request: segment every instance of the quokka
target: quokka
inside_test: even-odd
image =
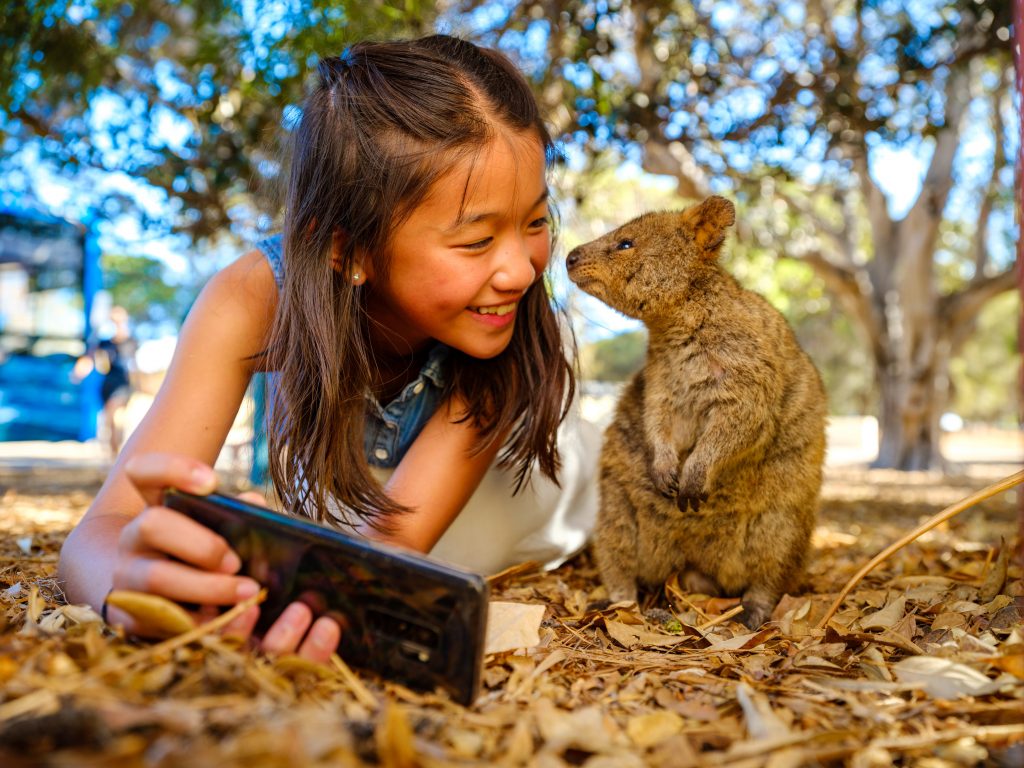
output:
[[[641,320],[649,331],[646,363],[625,388],[605,437],[600,466],[600,508],[593,547],[601,576],[612,601],[636,600],[638,583],[657,587],[676,571],[690,591],[742,597],[742,620],[749,628],[760,626],[770,615],[782,594],[799,586],[816,517],[825,446],[826,397],[820,376],[780,313],[759,295],[740,286],[717,262],[728,228],[736,221],[733,203],[715,195],[683,211],[644,214],[600,238],[572,250],[566,259],[570,278],[577,286],[628,316]]]

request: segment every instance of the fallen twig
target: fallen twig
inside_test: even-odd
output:
[[[744,609],[742,605],[737,605],[728,611],[696,627],[700,632],[722,623],[730,619],[743,611]]]
[[[986,487],[939,512],[924,523],[889,546],[869,561],[845,586],[817,625],[817,629],[824,629],[854,587],[874,568],[893,554],[928,531],[978,503],[998,493],[1024,482],[1024,469]]]

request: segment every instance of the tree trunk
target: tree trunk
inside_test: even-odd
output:
[[[868,176],[866,146],[855,162],[861,188],[866,199],[875,257],[868,265],[872,301],[882,318],[878,342],[874,344],[877,382],[880,396],[879,454],[872,466],[905,470],[944,469],[946,464],[940,449],[940,417],[948,401],[948,345],[939,311],[941,305],[933,257],[952,181],[953,160],[960,140],[960,126],[969,98],[967,72],[952,73],[946,86],[946,124],[935,134],[935,148],[917,200],[904,219],[895,222],[890,217],[880,190]]]
[[[897,365],[885,365],[883,361],[876,361],[876,380],[880,397],[879,426],[879,454],[871,466],[903,470],[946,469],[946,463],[940,448],[941,427],[939,421],[948,401],[948,356],[941,354],[940,349],[946,345],[936,343],[931,359],[908,377],[904,368]]]

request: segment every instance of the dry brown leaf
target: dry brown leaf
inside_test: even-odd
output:
[[[673,712],[665,710],[661,710],[633,717],[627,722],[626,731],[631,740],[639,747],[646,748],[653,746],[667,739],[682,730],[684,723],[681,717]]]
[[[590,706],[570,711],[561,710],[548,700],[542,699],[534,707],[537,725],[546,749],[559,753],[568,748],[574,748],[596,753],[606,753],[614,750],[624,743],[621,733],[616,725],[601,707]]]
[[[487,631],[485,645],[485,655],[520,649],[529,649],[540,643],[539,629],[547,607],[542,604],[531,604],[491,601],[488,607]]]
[[[725,616],[735,599],[716,602],[678,592],[678,581],[636,603],[587,610],[608,597],[587,552],[552,572],[511,570],[490,586],[497,602],[543,605],[558,620],[538,629],[539,645],[513,656],[507,651],[486,657],[486,689],[472,708],[460,708],[442,694],[414,691],[336,667],[326,676],[303,664],[278,663],[220,639],[212,629],[154,646],[125,637],[61,604],[53,577],[60,545],[73,520],[72,503],[80,516],[91,501],[91,494],[26,498],[17,479],[5,490],[0,462],[0,706],[0,763],[65,766],[138,765],[304,765],[359,766],[368,764],[555,766],[583,765],[589,768],[834,765],[851,764],[870,744],[888,765],[1012,764],[1008,750],[1024,740],[1019,714],[1024,645],[1022,569],[1011,561],[1001,594],[984,601],[980,588],[998,563],[1001,536],[1011,556],[1019,546],[1015,501],[993,499],[891,557],[850,594],[823,636],[812,630],[848,576],[935,508],[961,497],[967,480],[946,483],[929,474],[854,472],[857,500],[839,500],[834,474],[824,490],[821,527],[844,533],[811,554],[806,593],[781,599],[768,634],[759,638],[730,621],[672,646],[639,645],[639,630],[666,639],[644,620],[652,608],[672,608],[691,627]],[[898,664],[922,652],[984,673],[995,690],[948,699],[929,698],[918,683],[893,681]],[[744,711],[736,693],[739,680],[752,689],[749,705],[764,704],[790,734],[780,739],[751,739],[745,724],[765,719],[762,710]],[[907,599],[903,615],[887,628],[861,629],[860,619],[888,608],[901,593]],[[610,637],[605,619],[630,628],[629,649]],[[47,530],[43,504],[60,511],[63,528]],[[32,536],[32,558],[25,558],[16,545],[19,536]],[[404,719],[389,726],[383,710],[397,705]],[[659,727],[675,728],[673,714],[684,725],[661,741]],[[405,756],[386,750],[405,744]]]
[[[696,692],[691,692],[687,695],[661,687],[655,694],[655,700],[658,705],[675,712],[685,719],[703,722],[712,722],[719,719],[720,714],[717,708],[706,695]]]
[[[107,603],[124,611],[155,633],[170,637],[190,631],[196,627],[195,621],[180,605],[158,595],[125,590],[114,590],[109,593],[106,599]]]
[[[1005,540],[1000,540],[999,554],[995,562],[989,570],[979,590],[979,598],[983,603],[987,603],[1000,594],[1007,577],[1010,552],[1010,548],[1006,546]]]
[[[790,736],[790,728],[773,711],[768,699],[745,683],[740,683],[736,690],[736,698],[744,714],[748,732],[752,739],[781,739]]]
[[[648,768],[648,763],[639,756],[631,752],[621,750],[610,753],[593,755],[582,764],[581,768]]]
[[[669,648],[684,642],[688,639],[685,635],[670,635],[663,633],[649,631],[641,625],[627,624],[609,619],[605,619],[604,623],[609,636],[624,648],[633,649],[644,647],[652,647]]]
[[[480,731],[457,727],[453,727],[448,730],[447,738],[456,756],[466,759],[476,758],[485,747],[485,738]]]
[[[771,627],[767,627],[753,632],[741,633],[734,636],[713,641],[709,646],[707,650],[713,651],[736,650],[747,650],[756,648],[776,634],[777,630]]]
[[[863,630],[880,629],[891,629],[904,615],[906,608],[906,598],[903,594],[889,601],[883,609],[865,616],[861,619],[860,626]]]
[[[967,618],[962,613],[947,611],[936,616],[931,625],[933,630],[957,627],[963,627],[967,622]]]
[[[900,682],[919,683],[931,697],[939,699],[954,699],[963,695],[978,696],[997,691],[1000,685],[975,669],[948,659],[931,656],[914,656],[893,664],[893,671]]]
[[[90,605],[66,605],[59,608],[65,620],[65,624],[97,624],[102,623],[102,617]]]
[[[1019,679],[1024,680],[1024,648],[1017,646],[1020,650],[995,657],[991,657],[984,659],[1001,670],[1010,674]]]
[[[28,600],[28,608],[27,612],[28,618],[33,624],[38,624],[41,616],[46,607],[46,602],[40,594],[38,586],[33,584],[30,589]]]
[[[527,762],[534,752],[534,741],[529,717],[520,717],[516,719],[502,751],[509,765],[519,765]]]

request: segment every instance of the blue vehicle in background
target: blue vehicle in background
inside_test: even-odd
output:
[[[102,286],[98,247],[90,227],[32,211],[0,209],[0,441],[33,440],[86,440],[96,436],[101,376],[91,375],[76,383],[72,375],[76,360],[85,353],[94,330],[90,320],[96,296]]]

